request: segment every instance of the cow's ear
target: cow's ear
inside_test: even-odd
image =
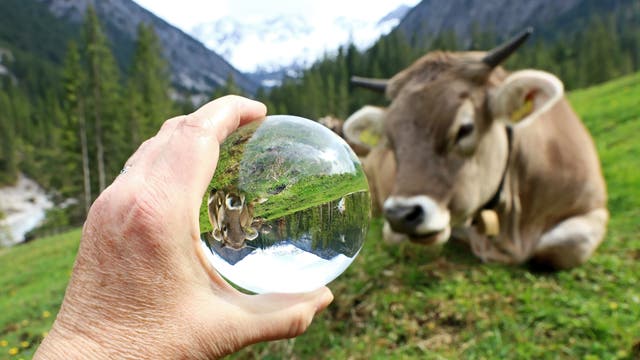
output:
[[[564,90],[563,84],[558,78],[551,74],[543,71],[533,70],[523,70],[514,73],[507,77],[504,82],[495,89],[490,98],[490,107],[494,118],[499,119],[519,127],[528,125],[542,113],[548,110],[559,101],[563,98]]]
[[[359,156],[364,156],[384,139],[384,120],[386,112],[383,108],[372,106],[365,106],[354,113],[344,121],[343,130],[345,139]]]

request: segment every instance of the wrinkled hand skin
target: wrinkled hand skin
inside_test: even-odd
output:
[[[192,114],[167,120],[157,135],[143,143],[127,162],[128,171],[117,178],[95,201],[87,218],[72,275],[58,316],[51,330],[37,351],[35,359],[100,359],[104,358],[205,359],[221,357],[254,342],[294,337],[306,330],[315,314],[325,308],[332,300],[332,293],[325,287],[311,293],[285,294],[245,295],[230,287],[210,266],[200,249],[198,220],[200,203],[217,163],[220,144],[228,134],[240,125],[265,115],[266,109],[263,104],[235,96],[228,96],[210,102]]]

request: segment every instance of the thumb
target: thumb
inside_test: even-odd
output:
[[[333,299],[332,292],[328,288],[324,287],[312,292],[295,294],[275,294],[249,295],[243,294],[234,289],[227,289],[217,293],[217,300],[213,306],[209,303],[206,308],[209,310],[203,314],[201,310],[198,318],[200,326],[196,334],[203,343],[212,345],[212,355],[221,356],[234,352],[248,345],[263,341],[275,340],[294,337],[303,333],[309,326],[314,316],[328,306]]]
[[[333,299],[331,291],[325,286],[312,292],[293,294],[266,294],[251,296],[246,300],[250,302],[244,306],[255,330],[253,342],[272,340],[295,337],[305,332],[312,321],[314,316],[326,308]]]
[[[253,120],[263,117],[266,113],[266,106],[259,102],[236,96],[225,96],[209,103],[182,119],[168,137],[162,151],[156,160],[157,167],[154,172],[161,175],[167,189],[185,189],[186,194],[180,196],[186,196],[197,209],[212,177],[218,161],[219,145],[225,138],[239,126]]]

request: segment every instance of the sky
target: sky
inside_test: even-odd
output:
[[[182,0],[178,1],[162,0],[133,0],[137,3],[173,25],[187,32],[198,24],[214,21],[224,17],[230,17],[240,20],[252,21],[257,18],[271,17],[278,15],[302,15],[313,23],[322,23],[341,16],[346,16],[356,19],[377,20],[398,7],[402,4],[413,6],[420,0],[386,0],[382,1],[360,0],[271,0],[267,1],[249,0]]]
[[[381,28],[374,28],[374,24],[383,17],[403,4],[413,6],[420,0],[386,0],[382,1],[360,0],[274,0],[267,1],[247,0],[183,0],[179,1],[159,0],[134,0],[139,4],[171,24],[197,38],[214,51],[222,55],[233,65],[241,71],[252,72],[262,69],[275,69],[295,63],[310,64],[327,52],[335,51],[340,45],[353,41],[362,48],[371,44],[380,34]],[[298,31],[294,36],[288,37],[274,30],[274,34],[265,34],[270,27],[265,27],[270,19],[284,16],[298,20],[298,29],[301,24],[314,30],[308,33]],[[232,43],[226,40],[221,42],[220,35],[211,24],[221,20],[230,20],[247,30],[241,43]],[[343,25],[345,21],[349,24],[347,28]]]

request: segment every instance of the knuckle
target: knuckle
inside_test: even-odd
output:
[[[236,102],[241,100],[243,98],[237,95],[231,94],[230,95],[226,95],[219,98],[218,99],[219,101],[232,102]]]
[[[137,152],[143,152],[145,151],[150,147],[153,142],[155,138],[156,137],[152,137],[148,139],[147,139],[141,143],[141,144],[138,148]]]
[[[143,148],[149,147],[152,143],[154,141],[155,137],[152,137],[148,139],[144,140],[140,146],[141,150]]]
[[[156,198],[145,192],[143,194],[134,194],[124,206],[127,214],[124,224],[126,233],[130,233],[138,235],[143,234],[149,235],[162,230],[164,222],[162,219],[161,205]]]
[[[118,229],[124,237],[154,234],[164,229],[166,222],[162,218],[167,215],[166,206],[166,194],[157,190],[152,181],[135,176],[131,176],[125,186],[119,183],[117,187],[109,186],[95,201],[90,212],[90,217],[97,226],[107,226],[112,229]]]
[[[160,129],[160,131],[164,131],[173,129],[173,128],[187,117],[186,115],[182,115],[167,120],[163,123]]]
[[[312,321],[313,317],[312,313],[308,311],[301,311],[294,316],[291,320],[288,333],[287,332],[286,337],[291,338],[296,337],[304,333],[309,326]]]
[[[98,197],[91,205],[87,218],[88,222],[96,222],[101,223],[108,219],[110,214],[114,212],[114,205],[112,187],[107,187]]]
[[[206,122],[211,122],[211,119],[205,118],[195,113],[191,113],[193,114],[186,115],[183,122],[180,123],[181,130],[186,131],[193,132],[197,135],[207,135],[208,133],[207,128],[212,127]]]

